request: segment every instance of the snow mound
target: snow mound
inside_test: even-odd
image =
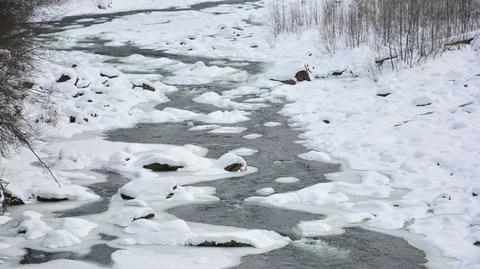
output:
[[[70,217],[71,218],[66,218],[64,219],[60,229],[66,231],[75,236],[80,237],[84,237],[88,235],[92,229],[96,228],[98,225],[94,223],[80,218],[76,218]]]
[[[118,192],[122,195],[122,198],[133,199],[138,199],[147,201],[156,200],[166,200],[170,196],[174,194],[177,187],[175,180],[171,178],[164,178],[141,178],[135,179],[120,188]]]
[[[25,211],[22,215],[22,220],[18,228],[18,233],[24,233],[26,239],[31,240],[41,238],[53,229],[45,223],[45,222],[41,220],[42,214],[38,213],[34,211]]]
[[[123,209],[119,212],[113,215],[111,219],[111,222],[116,225],[122,227],[126,227],[133,222],[140,220],[144,218],[152,218],[155,216],[154,212],[151,208],[147,207],[132,207],[130,206]]]
[[[54,249],[68,247],[81,244],[82,243],[80,239],[76,236],[65,230],[55,230],[47,233],[44,240],[42,241],[42,245],[48,248]]]

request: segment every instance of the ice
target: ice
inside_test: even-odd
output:
[[[286,184],[295,183],[300,181],[300,179],[293,177],[281,177],[274,180],[276,181],[274,182]]]
[[[332,162],[332,161],[331,157],[327,154],[323,152],[315,151],[309,151],[311,152],[304,153],[299,155],[298,157],[302,158],[302,159],[314,161],[327,162]]]
[[[240,148],[229,151],[231,153],[233,153],[240,156],[249,156],[253,155],[259,151],[257,150],[243,147],[241,148]]]
[[[220,134],[229,134],[231,133],[236,134],[241,133],[247,130],[247,128],[243,127],[238,127],[228,126],[226,127],[222,127],[211,130],[209,133]]]
[[[262,137],[262,135],[260,134],[249,134],[244,136],[243,137],[243,138],[253,140],[251,139],[256,139]]]
[[[276,192],[275,191],[274,189],[270,187],[265,187],[267,188],[263,188],[256,191],[256,193],[263,196],[267,196],[272,194]]]
[[[247,117],[249,113],[244,111],[236,110],[232,111],[217,111],[210,113],[206,115],[202,118],[200,120],[206,123],[232,124],[240,122],[248,121],[250,119]]]
[[[281,126],[282,124],[278,122],[268,122],[264,123],[264,126],[269,127],[274,127]]]

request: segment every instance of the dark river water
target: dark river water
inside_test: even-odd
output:
[[[266,102],[269,106],[252,112],[249,121],[232,125],[247,128],[246,132],[239,134],[213,134],[206,131],[189,131],[190,126],[185,123],[140,124],[133,128],[112,130],[105,133],[106,139],[120,142],[174,144],[179,145],[192,144],[210,149],[207,157],[217,158],[228,151],[242,147],[258,150],[258,152],[245,158],[248,164],[258,168],[258,172],[233,179],[222,179],[193,185],[216,187],[216,196],[220,198],[219,202],[192,204],[172,208],[167,212],[186,221],[218,225],[271,230],[292,238],[292,243],[283,248],[262,254],[243,257],[240,265],[234,268],[256,269],[271,268],[400,268],[404,269],[423,268],[426,261],[424,253],[410,245],[403,239],[358,228],[347,228],[345,233],[341,235],[309,239],[299,238],[292,229],[301,221],[318,220],[325,216],[244,202],[245,198],[256,195],[255,191],[265,187],[273,187],[277,193],[298,190],[326,180],[324,174],[338,171],[338,165],[317,162],[300,159],[297,155],[309,151],[298,142],[300,131],[288,127],[288,119],[278,113],[285,102]],[[165,57],[187,63],[202,61],[206,64],[239,67],[254,75],[262,71],[262,63],[174,54],[165,52],[138,48],[131,44],[115,48],[103,46],[107,40],[93,38],[82,41],[89,46],[82,47],[64,48],[66,50],[77,50],[115,57],[124,57],[133,54],[141,54],[148,57]],[[179,86],[180,91],[168,94],[171,101],[156,108],[172,107],[205,113],[220,110],[214,106],[196,103],[191,100],[204,92],[213,91],[219,93],[239,86],[234,84],[212,83],[214,84],[191,86]],[[59,217],[82,216],[101,213],[108,209],[110,199],[128,179],[115,174],[108,174],[107,182],[94,184],[89,187],[104,199],[74,209],[58,212]],[[68,252],[59,252],[51,253],[29,249],[21,263],[40,263],[56,259],[72,259],[89,261],[105,265],[111,264],[110,254],[116,250],[104,244],[94,246],[89,254],[81,256]],[[61,32],[62,27],[81,25],[85,27],[141,12],[153,13],[158,12],[173,12],[185,10],[197,10],[213,7],[220,4],[211,2],[180,9],[148,10],[117,13],[113,14],[71,17],[54,23],[48,31],[49,34]],[[300,181],[290,184],[284,184],[273,182],[277,178],[286,176],[297,177]],[[261,138],[249,140],[241,136],[251,133],[262,134]],[[283,123],[276,127],[266,127],[262,124],[273,121]],[[219,2],[223,4],[251,3],[256,1],[232,1]],[[239,102],[259,96],[247,95],[235,100]],[[109,62],[115,66],[119,61],[114,59]],[[105,241],[114,239],[105,234]],[[51,36],[46,36],[45,40],[52,41]],[[89,22],[77,20],[91,18]],[[165,70],[155,70],[161,74]]]

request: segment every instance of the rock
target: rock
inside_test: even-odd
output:
[[[330,74],[332,75],[335,76],[339,76],[342,75],[345,71],[346,73],[346,68],[345,70],[339,71],[334,71]]]
[[[124,200],[132,200],[136,198],[134,198],[129,196],[122,193],[120,193],[121,198]]]
[[[153,164],[144,165],[143,168],[153,170],[151,171],[160,172],[169,172],[176,171],[179,169],[183,168],[183,166],[172,166],[167,164],[155,163],[151,163]]]
[[[135,84],[134,83],[133,88],[143,88],[141,89],[146,90],[150,91],[155,92],[156,90],[154,86],[146,83],[142,83],[141,85]]]
[[[240,163],[235,163],[230,165],[229,165],[224,168],[226,171],[231,172],[236,172],[240,170],[244,166]]]
[[[169,199],[173,197],[174,195],[174,193],[169,193],[166,198],[167,199]]]
[[[292,79],[288,79],[290,80],[281,80],[280,82],[284,84],[291,85],[296,85],[296,81]]]
[[[38,196],[36,198],[37,201],[42,202],[58,202],[67,201],[70,199],[66,198],[49,198]]]
[[[220,243],[213,241],[206,241],[199,244],[193,245],[190,246],[205,247],[253,247],[252,245],[244,243],[237,242],[233,240],[230,240],[232,241],[221,243]]]
[[[74,116],[70,116],[69,119],[70,124],[71,123],[75,123],[76,119],[76,117]]]
[[[382,97],[386,97],[392,94],[390,93],[377,93],[377,96]]]
[[[245,160],[241,157],[235,154],[231,153],[227,153],[223,155],[216,161],[216,162],[218,166],[223,167],[225,171],[232,172],[244,171],[247,170],[247,164]]]
[[[326,124],[330,124],[331,123],[330,120],[324,120],[322,121]]]
[[[27,82],[23,82],[22,85],[22,87],[26,89],[32,89],[34,85],[34,83],[26,81]]]
[[[60,83],[61,83],[71,80],[71,77],[68,75],[62,74],[60,78],[56,80],[58,81],[55,82]]]
[[[155,214],[153,213],[149,213],[151,214],[147,214],[147,215],[132,219],[134,220],[132,221],[135,221],[141,219],[151,219],[155,217]]]
[[[311,81],[309,73],[307,70],[307,69],[300,71],[295,74],[295,77],[298,82],[307,81]]]
[[[476,246],[480,246],[480,241],[477,241],[473,244]]]
[[[84,95],[85,94],[81,92],[77,92],[74,96],[73,94],[73,98],[77,98]]]
[[[25,204],[23,200],[20,198],[19,198],[11,193],[7,191],[4,191],[3,204],[6,206],[10,206],[23,205]]]

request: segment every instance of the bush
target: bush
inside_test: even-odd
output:
[[[345,3],[338,0],[315,0],[291,1],[287,2],[277,0],[272,4],[270,13],[271,29],[277,35],[281,32],[294,32],[305,26],[316,26],[319,30],[321,41],[329,51],[334,51],[339,48],[351,48],[366,44],[393,60],[405,62],[410,65],[417,64],[426,58],[443,50],[445,45],[450,43],[459,45],[467,42],[463,42],[471,31],[478,30],[480,23],[480,4],[478,0],[352,0]],[[314,7],[309,11],[305,11],[306,6]]]
[[[33,70],[37,49],[34,39],[39,34],[40,24],[31,22],[35,9],[43,5],[52,4],[55,0],[0,0],[0,156],[5,157],[13,146],[28,145],[34,131],[23,116],[23,101],[31,92],[31,83],[27,82],[29,74]]]

